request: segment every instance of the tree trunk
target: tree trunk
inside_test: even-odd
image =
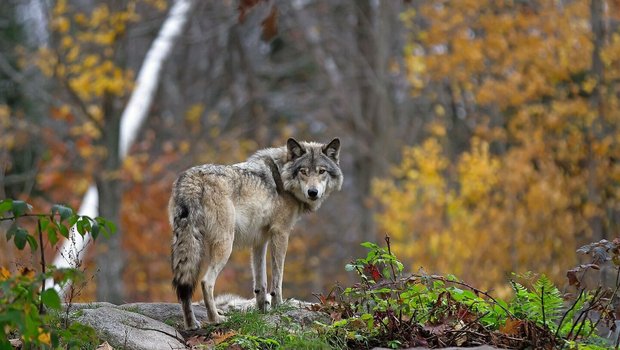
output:
[[[593,91],[590,99],[590,103],[593,109],[597,111],[596,117],[589,129],[587,137],[588,141],[587,145],[588,149],[588,162],[587,166],[588,176],[587,186],[588,202],[598,208],[602,208],[601,190],[597,182],[597,170],[599,166],[599,161],[592,148],[593,143],[602,140],[603,125],[604,121],[604,103],[602,93],[602,85],[604,82],[604,67],[601,56],[601,51],[604,44],[605,35],[604,26],[604,5],[603,0],[591,0],[590,8],[591,14],[591,26],[593,42],[592,61],[591,74],[595,78],[597,83]],[[591,231],[594,239],[597,240],[607,238],[607,234],[604,229],[602,213],[596,213],[589,221]]]
[[[97,300],[119,304],[124,301],[124,293],[123,272],[125,259],[122,247],[122,237],[120,225],[121,191],[121,182],[119,176],[121,161],[119,150],[120,124],[120,112],[114,105],[115,99],[111,96],[106,94],[104,98],[104,106],[103,110],[106,117],[107,123],[103,130],[101,142],[107,151],[103,164],[103,169],[95,175],[99,196],[99,215],[117,224],[117,232],[109,237],[101,237],[95,245],[97,250],[96,261],[98,270],[96,275],[97,293]]]
[[[367,147],[355,147],[357,154],[354,161],[354,176],[358,189],[358,197],[356,201],[360,207],[361,239],[365,241],[375,241],[377,233],[373,215],[371,196],[371,190],[372,180],[376,177],[384,175],[389,163],[389,155],[393,153],[393,135],[394,113],[392,104],[389,98],[387,76],[386,72],[389,53],[389,28],[384,16],[389,14],[389,4],[381,1],[374,10],[371,0],[356,1],[357,23],[356,38],[359,51],[361,55],[358,65],[359,83],[359,100],[361,117],[374,135],[368,140],[357,140],[361,143],[366,143]]]

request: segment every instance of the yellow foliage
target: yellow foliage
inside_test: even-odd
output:
[[[40,342],[47,345],[51,345],[51,336],[49,332],[45,331],[41,328],[39,326],[39,333],[37,338],[39,342]]]
[[[510,1],[468,0],[441,3],[421,3],[415,12],[402,14],[401,18],[412,32],[404,51],[407,77],[415,94],[426,93],[437,117],[425,127],[429,136],[422,144],[404,149],[401,162],[388,177],[374,181],[373,193],[383,208],[377,218],[380,228],[394,237],[394,250],[408,262],[413,271],[422,266],[433,272],[453,273],[487,287],[506,291],[502,284],[510,272],[541,271],[551,276],[558,282],[563,282],[565,270],[576,262],[575,250],[580,244],[617,234],[617,214],[620,210],[620,164],[620,101],[618,97],[620,73],[620,33],[610,34],[601,51],[604,70],[602,82],[592,74],[592,36],[588,1],[570,1],[559,6],[556,2],[536,2],[536,8]],[[467,124],[474,126],[466,149],[455,149],[448,131],[465,133],[448,123],[456,118],[449,103],[456,102],[467,106]],[[449,86],[453,101],[438,97],[437,90]],[[595,105],[592,95],[601,90],[602,103]],[[594,221],[601,222],[602,229],[591,225]],[[420,16],[424,19],[424,27],[418,26]]]
[[[11,277],[11,274],[9,270],[3,266],[0,266],[0,281],[4,281]]]
[[[185,119],[188,124],[192,127],[192,132],[196,132],[200,131],[200,119],[204,111],[205,107],[202,103],[192,104],[186,111],[185,114]]]

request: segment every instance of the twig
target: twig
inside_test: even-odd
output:
[[[609,307],[613,302],[620,288],[620,285],[616,284],[616,286],[612,294],[612,295],[607,303],[603,308],[603,310],[607,310]],[[590,335],[592,334],[602,319],[602,317],[599,317],[592,327],[589,334]],[[617,270],[620,272],[620,269]]]
[[[26,213],[18,216],[6,217],[0,217],[0,221],[13,220],[15,220],[22,217],[37,217],[39,218],[49,216],[49,214],[44,214],[30,213]]]
[[[575,301],[570,307],[563,315],[559,322],[558,327],[555,333],[555,334],[556,339],[559,335],[559,332],[565,319],[570,312],[575,308],[578,302],[581,298],[586,289],[582,288],[581,289],[579,295]]]
[[[389,255],[393,256],[392,255],[390,241],[390,236],[386,232],[385,239]],[[392,281],[396,282],[396,275],[394,266],[392,260],[390,260],[390,265],[392,273]]]
[[[542,315],[542,319],[544,327],[547,327],[545,314],[544,299],[544,285],[542,285],[541,288],[541,301]]]
[[[176,334],[174,335],[170,333],[157,329],[151,328],[147,328],[137,327],[137,329],[149,331],[155,331],[166,335],[176,339],[177,340],[184,344],[186,344],[186,342],[184,338],[181,338],[176,335]]]
[[[573,332],[579,321],[584,315],[587,316],[587,313],[591,311],[594,307],[593,305],[596,305],[597,301],[597,298],[602,288],[602,287],[599,286],[596,290],[592,298],[592,301],[588,307],[582,310],[573,324],[570,331],[567,336],[567,339],[571,340],[570,339],[573,334]],[[585,316],[584,319],[585,321]]]
[[[42,273],[44,275],[46,274],[46,266],[44,250],[43,243],[43,239],[41,225],[41,221],[37,219],[37,227],[39,243],[39,247],[41,259],[41,263]],[[43,302],[42,297],[39,304],[39,314],[43,314]],[[45,291],[46,287],[46,278],[44,277],[42,283],[42,291]]]
[[[474,320],[466,324],[465,326],[458,330],[452,331],[450,332],[455,332],[456,334],[448,340],[448,343],[452,343],[458,336],[458,331],[465,331],[474,324],[478,323],[478,321],[490,313],[490,311],[488,311],[478,317]]]

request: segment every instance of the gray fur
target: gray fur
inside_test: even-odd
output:
[[[328,144],[312,142],[298,142],[291,138],[286,146],[259,150],[245,162],[227,166],[208,164],[191,168],[180,175],[174,183],[169,206],[169,217],[173,229],[172,254],[173,285],[181,302],[186,326],[190,329],[199,327],[191,307],[191,297],[200,279],[205,304],[210,322],[220,322],[222,318],[217,311],[213,296],[213,289],[217,276],[227,261],[233,247],[252,246],[252,266],[256,304],[260,310],[265,310],[267,303],[266,258],[267,245],[270,245],[273,272],[270,293],[273,305],[278,306],[282,301],[282,274],[289,234],[302,212],[316,211],[333,191],[341,189],[343,178],[339,165],[340,140],[335,139]]]

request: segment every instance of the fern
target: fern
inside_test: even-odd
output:
[[[527,305],[529,304],[529,292],[526,287],[519,283],[515,281],[511,280],[510,282],[514,292],[515,296],[510,305],[510,312],[518,318],[524,318],[528,317]]]
[[[558,321],[563,305],[563,300],[560,292],[546,276],[542,275],[534,284],[532,290],[530,290],[518,282],[511,281],[515,296],[510,305],[511,312],[517,317],[531,320],[541,325],[545,325],[554,331],[557,327],[556,322]]]
[[[560,315],[563,304],[563,299],[561,293],[549,279],[544,274],[534,283],[533,290],[528,293],[529,298],[529,302],[526,307],[527,312],[530,319],[534,320],[538,323],[546,326],[553,330],[557,327],[556,324]]]

